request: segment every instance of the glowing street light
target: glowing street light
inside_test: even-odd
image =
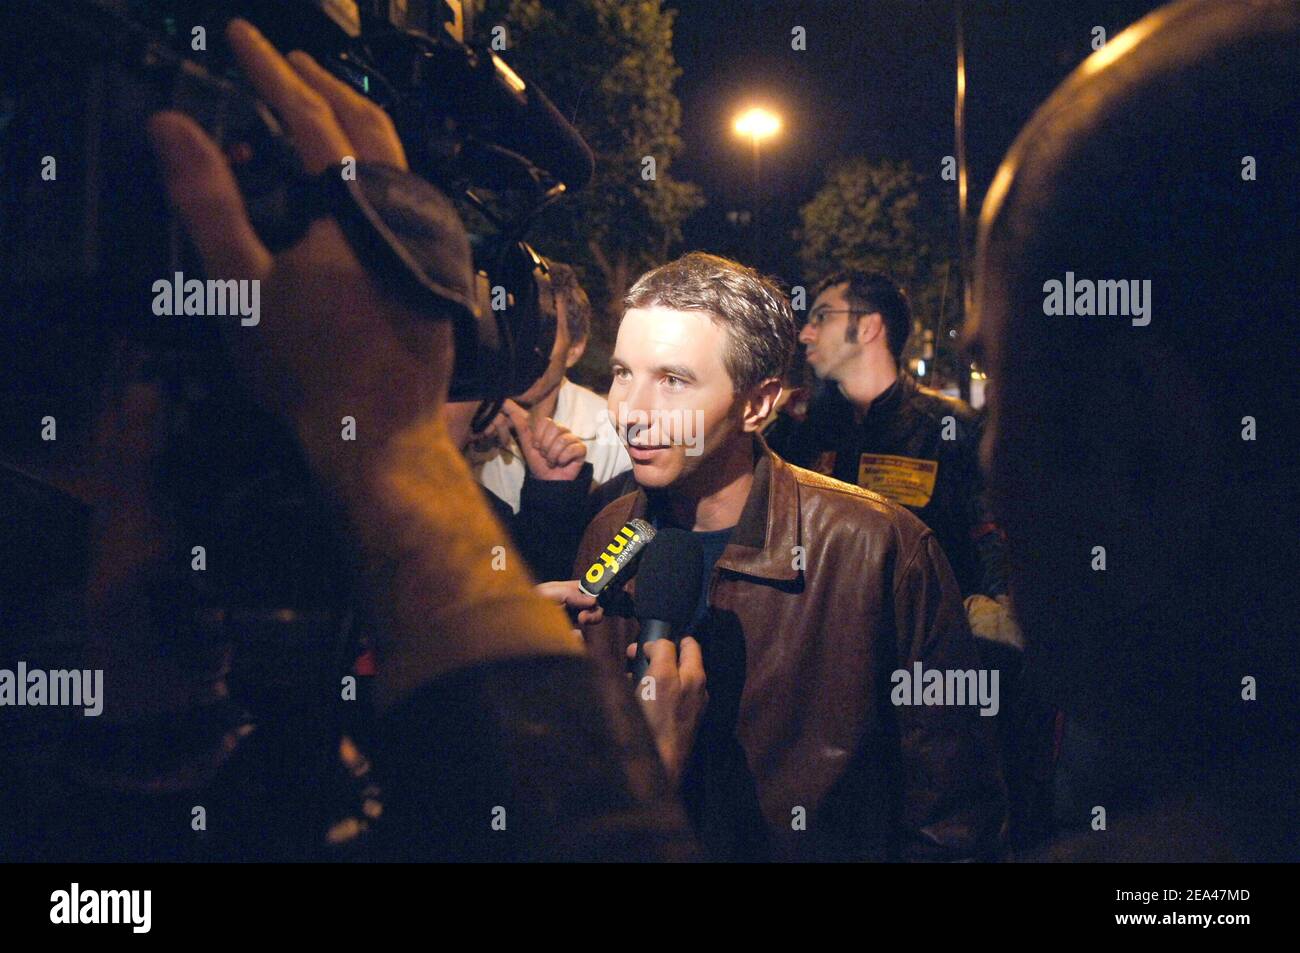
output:
[[[781,129],[781,121],[779,116],[756,106],[742,113],[735,119],[733,127],[737,134],[750,138],[756,143],[775,134]]]
[[[759,210],[761,190],[760,145],[762,141],[777,134],[781,128],[781,118],[773,113],[760,107],[752,107],[738,115],[733,122],[733,128],[736,134],[750,139],[752,145],[753,167],[751,229],[752,254],[753,260],[749,263],[755,267],[760,267],[760,247]]]

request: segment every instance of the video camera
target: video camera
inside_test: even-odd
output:
[[[390,113],[413,169],[457,204],[470,238],[478,284],[471,295],[450,294],[439,318],[453,321],[456,353],[450,400],[480,400],[479,425],[492,418],[504,397],[525,391],[547,367],[556,335],[556,315],[546,262],[523,238],[545,206],[585,183],[593,172],[591,151],[540,91],[517,75],[486,43],[474,43],[469,0],[5,0],[0,6],[0,339],[0,427],[20,451],[41,453],[40,421],[48,414],[63,428],[91,403],[113,342],[128,339],[147,353],[147,376],[162,383],[183,412],[169,443],[162,488],[182,538],[206,545],[211,570],[191,573],[187,549],[170,556],[171,574],[157,582],[155,604],[173,632],[213,624],[216,640],[261,644],[245,656],[262,673],[292,668],[300,658],[331,672],[347,662],[348,638],[321,652],[320,631],[337,636],[353,613],[346,553],[328,526],[335,525],[291,437],[237,386],[214,321],[153,313],[153,284],[176,273],[202,274],[201,263],[167,205],[146,137],[146,118],[158,109],[180,109],[195,118],[228,153],[256,231],[273,250],[293,243],[308,223],[295,215],[294,194],[305,178],[271,110],[253,96],[225,49],[224,30],[230,17],[246,17],[281,50],[300,49]],[[399,291],[422,276],[403,273],[402,258],[418,267],[421,235],[402,234],[399,209],[369,236],[379,256],[371,262],[344,225],[345,234],[384,288]],[[0,513],[32,526],[13,535],[47,547],[50,565],[78,562],[72,547],[50,543],[49,521],[78,524],[66,539],[83,538],[88,517],[60,499],[43,508],[6,499]],[[36,482],[14,495],[19,502],[51,495]],[[29,553],[14,552],[15,564],[36,564]]]
[[[144,136],[145,117],[160,108],[177,108],[191,115],[228,151],[257,232],[273,250],[295,242],[308,225],[292,199],[303,177],[272,113],[252,96],[233,69],[221,35],[231,16],[247,17],[281,49],[304,48],[325,67],[385,109],[393,119],[413,170],[459,202],[470,234],[479,281],[473,301],[449,293],[458,355],[449,394],[454,401],[499,398],[524,391],[545,369],[555,337],[555,317],[545,261],[521,239],[540,210],[590,179],[593,159],[583,140],[540,91],[523,80],[486,44],[470,45],[472,7],[447,0],[8,0],[1,16],[0,159],[4,173],[2,230],[9,238],[2,262],[7,283],[28,303],[45,302],[61,321],[78,311],[63,295],[92,287],[97,321],[107,289],[122,302],[128,322],[143,327],[152,279],[182,270],[187,251],[163,205]],[[400,288],[406,275],[380,274],[381,282]],[[176,336],[175,322],[150,332]]]

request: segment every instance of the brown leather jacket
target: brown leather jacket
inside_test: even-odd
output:
[[[714,857],[737,859],[970,859],[996,856],[1004,833],[1006,798],[990,723],[974,706],[894,706],[890,674],[921,661],[925,669],[975,670],[979,665],[954,576],[932,533],[912,514],[878,495],[785,463],[755,438],[755,478],[742,515],[710,579],[708,620],[701,633],[710,702],[683,784],[683,795],[704,845]],[[655,508],[640,488],[609,503],[587,527],[577,558],[578,578],[626,521]],[[591,650],[620,665],[638,632],[637,620],[609,613],[586,633]],[[625,589],[635,599],[635,577]]]

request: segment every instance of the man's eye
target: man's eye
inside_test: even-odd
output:
[[[614,379],[619,380],[623,380],[630,376],[630,372],[625,368],[619,367],[614,369],[613,374]]]
[[[684,386],[685,386],[686,382],[684,379],[670,375],[668,375],[665,379],[671,389],[679,389]]]

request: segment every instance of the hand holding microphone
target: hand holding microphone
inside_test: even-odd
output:
[[[640,623],[639,641],[627,647],[635,693],[669,778],[676,784],[692,750],[697,728],[708,701],[702,651],[699,641],[684,633],[698,606],[703,584],[703,551],[697,538],[690,532],[670,527],[656,532],[651,525],[637,518],[622,527],[581,580],[542,583],[537,588],[538,593],[569,608],[580,608],[579,624],[598,623],[603,615],[601,604],[620,592],[630,575],[638,575],[635,614]]]
[[[539,583],[535,587],[535,591],[538,595],[563,607],[567,610],[578,610],[577,622],[582,626],[599,623],[603,618],[603,610],[597,603],[596,598],[582,591],[577,580],[563,580]]]
[[[680,638],[695,613],[701,594],[703,566],[703,552],[698,539],[686,530],[669,527],[660,530],[641,558],[635,599],[636,617],[640,623],[639,650],[633,662],[633,675],[638,684],[649,668],[649,660],[644,650],[645,646],[658,640]]]
[[[688,531],[670,527],[660,530],[642,557],[638,573],[635,601],[640,630],[637,643],[628,647],[637,698],[645,716],[670,779],[676,784],[690,754],[699,722],[707,703],[703,658],[699,641],[684,634],[698,607],[703,585],[704,554],[698,538]]]
[[[677,783],[690,756],[700,720],[708,704],[705,672],[700,643],[687,634],[676,644],[670,639],[659,639],[643,646],[635,643],[628,646],[628,657],[633,660],[641,653],[648,661],[648,668],[636,687],[636,695],[670,781]]]
[[[583,579],[545,582],[534,587],[537,594],[570,610],[579,609],[578,622],[583,626],[599,623],[604,615],[604,606],[620,592],[623,585],[634,573],[634,565],[656,532],[646,520],[633,519],[619,529],[614,538],[601,552],[585,573]]]

